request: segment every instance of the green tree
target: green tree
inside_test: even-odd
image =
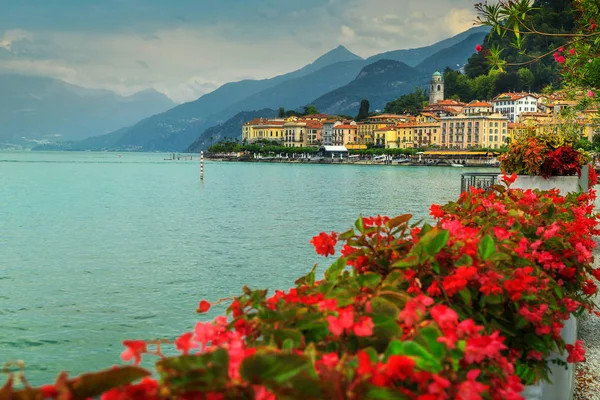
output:
[[[364,99],[360,102],[360,106],[358,114],[355,119],[357,121],[362,121],[366,120],[369,116],[369,114],[370,104],[368,100]]]
[[[383,111],[387,113],[400,114],[416,114],[422,109],[423,103],[429,101],[426,92],[422,88],[418,88],[413,92],[402,96],[397,99],[387,103]]]
[[[528,68],[522,68],[517,71],[517,73],[520,87],[526,89],[527,91],[531,91],[532,90],[535,77],[532,71]]]
[[[281,107],[279,107],[278,112],[278,118],[284,118],[286,114],[285,113],[285,108]]]
[[[314,105],[310,105],[304,108],[304,115],[306,116],[318,114],[320,113]]]

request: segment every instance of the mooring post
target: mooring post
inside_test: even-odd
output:
[[[203,180],[204,175],[203,166],[203,152],[201,149],[200,156],[200,180]]]

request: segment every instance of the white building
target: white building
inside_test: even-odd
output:
[[[517,122],[521,113],[526,112],[538,112],[538,97],[529,93],[505,93],[496,97],[492,102],[494,113],[499,113],[507,117],[510,122]]]
[[[341,121],[325,120],[327,121],[323,121],[323,145],[326,146],[331,146],[333,143],[333,130],[335,126],[340,125],[343,123]]]

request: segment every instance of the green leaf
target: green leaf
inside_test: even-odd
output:
[[[449,233],[447,230],[443,230],[436,234],[426,246],[426,250],[429,255],[433,256],[439,253],[441,249],[445,246],[449,238]]]
[[[357,276],[357,280],[360,287],[375,288],[381,281],[381,275],[376,273],[368,272],[369,273],[362,274]]]
[[[394,340],[389,343],[389,344],[386,350],[385,355],[385,357],[386,361],[388,357],[392,355],[404,355],[404,353],[403,349],[404,343],[398,340]]]
[[[390,389],[382,387],[371,386],[366,393],[364,399],[385,400],[407,400],[408,398],[397,390]]]
[[[156,363],[157,370],[162,379],[170,386],[173,393],[179,394],[191,391],[209,391],[218,390],[224,387],[228,379],[229,355],[225,349],[221,348],[214,351],[200,355],[191,355],[165,358]]]
[[[263,385],[276,395],[278,399],[317,399],[322,397],[323,384],[318,380],[310,359],[302,355],[279,353],[258,353],[244,359],[240,367],[240,373],[243,379],[252,384]]]
[[[66,385],[71,391],[73,398],[87,398],[98,397],[103,393],[113,388],[134,382],[144,377],[152,375],[151,373],[137,366],[124,366],[91,373],[87,373],[66,381]],[[12,392],[8,391],[8,396],[6,398],[19,400],[42,399],[44,398],[40,389],[25,389]],[[10,390],[10,385],[8,382],[6,388],[0,388],[0,398],[5,398],[1,396],[8,386]]]
[[[243,379],[254,384],[262,384],[267,381],[272,381],[282,383],[303,372],[309,372],[312,367],[309,361],[305,356],[293,354],[258,353],[245,358],[240,367],[240,373]]]
[[[457,260],[456,264],[457,268],[459,266],[470,266],[473,264],[473,260],[469,255],[465,254],[464,254]]]
[[[439,359],[436,358],[423,347],[417,343],[412,341],[405,341],[403,349],[404,355],[411,356],[415,357],[416,366],[421,369],[430,372],[434,373],[438,373],[442,370],[442,366]]]
[[[353,230],[352,228],[347,231],[339,235],[338,234],[338,239],[341,240],[346,240],[355,236],[354,228]]]
[[[486,260],[490,258],[494,254],[496,250],[494,241],[490,235],[486,235],[482,237],[479,243],[478,250],[478,255],[482,260]]]
[[[408,256],[395,262],[391,265],[391,268],[401,268],[401,269],[414,267],[418,265],[419,265],[420,261],[418,257],[415,255],[408,255]]]
[[[335,282],[339,276],[346,266],[346,259],[344,258],[339,258],[326,270],[325,275],[325,279],[329,281]]]
[[[470,290],[467,288],[458,292],[465,304],[465,305],[470,306],[471,306],[472,299],[472,295]]]
[[[446,349],[444,345],[438,342],[437,340],[441,335],[440,331],[434,327],[430,326],[424,328],[420,330],[420,333],[424,339],[427,346],[429,350],[433,356],[439,359],[443,359],[446,353]]]
[[[355,225],[356,228],[361,234],[365,232],[364,231],[363,217],[361,216],[356,220]]]
[[[377,315],[373,315],[372,319],[374,326],[374,336],[383,340],[388,341],[401,335],[402,331],[398,325],[396,321],[397,315],[392,317],[391,316]]]
[[[389,220],[386,224],[388,228],[392,229],[403,224],[405,224],[412,218],[412,214],[405,214],[393,218]]]
[[[295,282],[296,285],[301,285],[305,284],[311,286],[313,286],[315,281],[315,275],[316,273],[317,265],[315,264],[312,269],[310,273],[305,276],[298,279]]]

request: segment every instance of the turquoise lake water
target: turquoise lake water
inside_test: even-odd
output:
[[[474,171],[469,168],[393,167],[387,166],[230,163],[205,162],[205,181],[200,183],[198,161],[164,161],[167,155],[151,153],[70,153],[0,153],[0,363],[24,359],[28,378],[35,384],[51,381],[62,369],[74,374],[118,364],[123,339],[174,338],[177,334],[191,330],[199,317],[194,311],[199,299],[215,300],[240,292],[241,287],[289,289],[296,278],[308,272],[315,262],[327,267],[329,260],[316,256],[308,240],[321,231],[341,231],[350,228],[358,215],[396,215],[410,212],[417,218],[427,218],[429,205],[458,198],[461,172]],[[205,318],[213,318],[223,307],[213,309]]]

